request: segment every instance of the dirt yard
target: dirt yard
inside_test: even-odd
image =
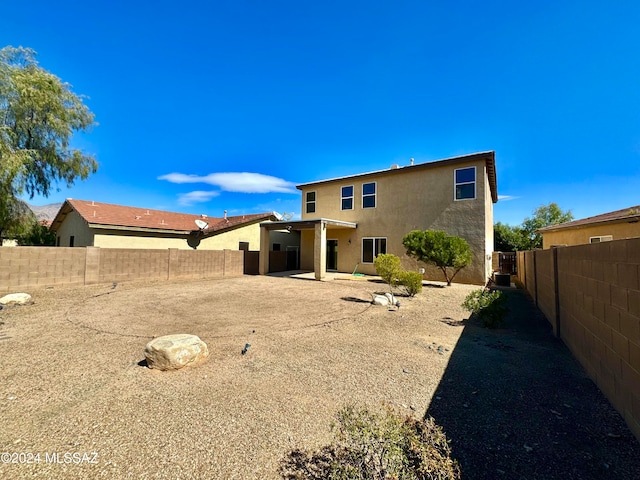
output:
[[[315,448],[328,442],[335,411],[349,403],[378,408],[387,403],[412,416],[433,415],[452,441],[454,457],[460,460],[464,478],[535,479],[634,478],[640,468],[639,443],[559,341],[553,338],[523,294],[510,294],[512,311],[505,329],[489,331],[464,320],[469,316],[459,305],[474,286],[429,284],[417,298],[402,298],[400,310],[370,305],[371,293],[384,291],[384,285],[366,278],[320,282],[282,277],[244,277],[234,279],[167,283],[138,283],[32,291],[34,304],[0,310],[0,478],[86,479],[90,478],[227,479],[278,479],[278,462],[292,447]],[[211,354],[206,364],[164,373],[144,366],[144,345],[154,337],[173,333],[194,333],[206,342]],[[251,344],[245,356],[240,353],[247,342]]]
[[[473,287],[458,284],[450,288],[426,287],[418,298],[402,298],[400,310],[370,305],[371,293],[384,290],[385,285],[361,279],[320,282],[287,278],[247,276],[235,279],[173,283],[138,283],[32,291],[35,304],[0,310],[0,416],[0,452],[26,453],[12,458],[17,463],[0,463],[1,478],[179,478],[262,479],[277,478],[277,463],[291,447],[316,447],[329,440],[329,427],[336,411],[349,402],[380,408],[385,402],[416,416],[424,415],[463,327],[455,324],[468,316],[458,305]],[[207,343],[211,354],[205,365],[161,373],[143,366],[145,344],[154,337],[173,333],[194,333]],[[252,344],[245,356],[240,353],[246,343]]]

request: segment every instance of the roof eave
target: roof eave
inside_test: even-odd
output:
[[[395,174],[406,173],[412,170],[420,170],[455,164],[477,161],[483,159],[486,161],[487,171],[491,193],[492,203],[498,203],[497,180],[495,162],[495,151],[486,151],[467,155],[439,160],[401,167],[375,171],[311,182],[296,185],[296,188],[300,190],[319,185],[335,182],[341,182],[361,178],[367,178],[385,174]]]

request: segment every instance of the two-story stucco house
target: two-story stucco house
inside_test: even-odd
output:
[[[302,212],[300,221],[262,223],[260,273],[268,273],[269,230],[281,229],[295,230],[301,233],[300,268],[314,271],[316,279],[322,280],[328,271],[375,274],[374,259],[380,253],[391,253],[401,257],[404,268],[415,270],[425,268],[425,279],[443,280],[441,272],[433,267],[420,264],[406,255],[402,242],[403,237],[412,230],[442,230],[467,240],[473,252],[473,263],[458,274],[456,282],[484,284],[491,274],[491,261],[493,249],[493,205],[498,199],[494,151],[490,151],[425,163],[402,166],[393,165],[390,169],[302,184],[296,187],[302,191]]]

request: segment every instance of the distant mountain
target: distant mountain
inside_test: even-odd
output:
[[[62,202],[58,203],[54,203],[46,205],[40,206],[28,205],[29,207],[35,214],[39,220],[48,220],[52,221],[60,209],[63,203]]]

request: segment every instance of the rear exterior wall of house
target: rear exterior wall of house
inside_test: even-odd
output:
[[[493,204],[488,179],[485,159],[477,159],[466,162],[449,163],[425,168],[407,167],[302,186],[302,220],[324,218],[357,223],[357,229],[338,229],[327,226],[326,239],[337,241],[337,271],[350,273],[356,268],[359,273],[376,274],[371,253],[390,253],[401,257],[404,268],[412,270],[426,268],[425,279],[444,280],[442,273],[439,269],[421,264],[406,255],[401,239],[412,230],[443,230],[449,234],[464,238],[470,245],[473,256],[472,264],[461,271],[455,279],[456,282],[483,284],[491,273],[491,254],[493,250]],[[457,169],[475,168],[475,194],[473,199],[455,200]],[[313,270],[314,232],[306,229],[301,235],[301,268]],[[315,204],[309,209],[310,199]]]

